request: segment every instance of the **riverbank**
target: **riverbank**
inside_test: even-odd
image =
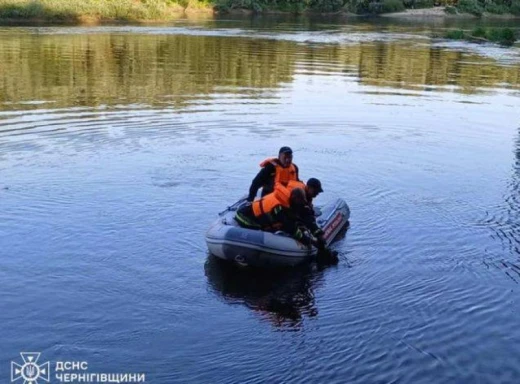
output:
[[[481,18],[504,19],[513,19],[520,18],[520,15],[508,14],[503,14],[483,13],[479,16],[469,13],[450,13],[448,7],[442,7],[441,6],[437,7],[420,9],[408,9],[401,12],[396,12],[383,14],[379,15],[383,17],[398,18],[463,18],[474,19]],[[448,11],[445,9],[448,8]]]
[[[197,13],[208,14],[213,14],[213,5],[205,0],[178,0],[177,2],[165,0],[149,0],[145,1],[127,0],[6,0],[0,0],[0,21],[4,23],[17,22],[91,24],[96,24],[106,22],[162,22],[181,17],[187,14]]]
[[[272,3],[265,1],[252,1],[245,7],[234,0],[75,0],[0,0],[0,23],[6,24],[13,23],[55,23],[78,24],[94,24],[120,22],[136,22],[145,23],[164,22],[193,15],[211,17],[216,14],[229,14],[246,16],[256,14],[298,14],[321,15],[337,15],[345,17],[355,17],[373,15],[394,18],[474,18],[480,17],[493,18],[517,18],[520,16],[508,13],[504,14],[484,13],[478,15],[462,11],[453,7],[433,7],[418,9],[405,9],[404,4],[399,0],[386,0],[375,3],[366,3],[373,6],[365,9],[341,0],[314,0],[286,3]]]
[[[386,17],[390,17],[399,18],[403,17],[410,18],[429,18],[433,17],[438,18],[454,18],[452,17],[461,18],[476,18],[477,16],[466,13],[448,14],[446,11],[446,7],[433,7],[435,8],[413,9],[408,9],[404,11],[400,12],[396,12],[384,14],[380,16]]]

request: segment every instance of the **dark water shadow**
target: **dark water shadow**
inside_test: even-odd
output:
[[[287,328],[298,330],[302,325],[305,318],[311,318],[318,315],[318,309],[316,305],[314,291],[322,284],[324,268],[312,263],[289,269],[275,270],[265,270],[240,267],[209,254],[205,264],[205,274],[208,280],[208,287],[215,295],[228,304],[235,305],[242,305],[253,311],[263,320],[268,321],[276,327]]]
[[[314,292],[322,284],[325,270],[332,268],[337,268],[337,263],[332,263],[328,260],[316,259],[311,262],[298,266],[278,269],[262,269],[240,266],[209,254],[204,267],[209,289],[219,298],[227,304],[235,305],[243,305],[258,314],[261,319],[268,321],[277,327],[299,329],[305,318],[312,318],[318,315]],[[346,224],[334,238],[331,250],[346,238],[347,232],[350,227],[350,221]],[[352,267],[344,254],[338,251],[339,261],[341,265],[346,263],[347,267]]]

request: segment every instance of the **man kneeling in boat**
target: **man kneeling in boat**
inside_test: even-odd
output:
[[[316,215],[314,207],[312,203],[313,199],[317,197],[323,191],[320,180],[314,178],[310,178],[305,185],[302,181],[289,181],[286,188],[291,192],[298,188],[303,189],[305,192],[306,204],[300,207],[297,213],[299,219],[303,226],[310,230],[312,234],[317,240],[317,249],[324,249],[326,243],[323,230],[316,224]]]
[[[298,214],[304,211],[307,202],[305,192],[302,188],[295,188],[291,191],[279,184],[275,186],[275,191],[250,204],[247,204],[238,209],[235,218],[239,225],[245,228],[269,231],[284,231],[300,242],[308,246],[314,244],[317,246],[322,246],[304,231],[299,227],[300,221]]]

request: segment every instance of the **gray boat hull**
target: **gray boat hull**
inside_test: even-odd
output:
[[[206,234],[206,242],[210,253],[222,259],[245,265],[257,267],[273,267],[294,266],[312,260],[318,251],[313,247],[310,249],[283,232],[274,233],[243,228],[238,225],[234,218],[236,210],[245,203],[245,199],[241,199],[232,206],[221,212],[215,222],[211,225]],[[324,231],[327,245],[334,241],[339,232],[347,226],[350,213],[348,205],[340,198],[321,207],[319,216],[317,218],[317,223]]]

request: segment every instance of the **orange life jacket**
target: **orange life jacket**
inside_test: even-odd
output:
[[[274,222],[271,215],[276,209],[280,209],[280,207],[289,208],[290,206],[290,191],[279,183],[276,186],[274,191],[260,199],[256,200],[252,203],[252,207],[254,215],[265,229],[278,229],[281,227],[281,223]]]
[[[270,163],[274,166],[276,171],[274,179],[274,184],[280,183],[285,186],[286,186],[289,181],[293,180],[297,181],[298,176],[296,171],[296,167],[292,164],[288,167],[282,167],[277,158],[269,158],[260,163],[260,167],[264,167]]]
[[[303,189],[305,192],[307,191],[306,186],[307,185],[303,182],[298,180],[292,180],[290,181],[289,181],[286,187],[288,189],[289,193],[293,191],[294,189],[299,188]],[[313,199],[308,196],[307,193],[306,194],[307,203],[312,207],[312,201]]]
[[[305,192],[306,188],[306,184],[301,181],[297,180],[290,180],[286,186],[290,193],[293,189],[300,188],[304,190]]]
[[[256,200],[252,203],[253,212],[256,218],[262,215],[269,214],[276,206],[280,205],[286,208],[290,208],[290,191],[286,188],[280,184],[277,184],[274,191],[260,199]]]

